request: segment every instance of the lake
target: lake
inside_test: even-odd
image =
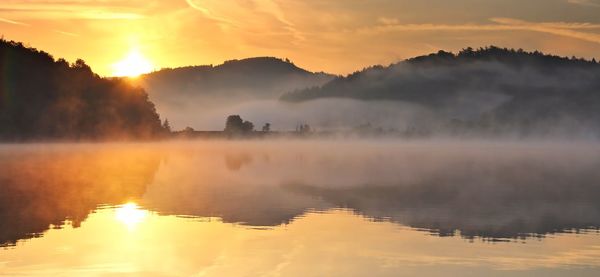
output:
[[[191,141],[154,143],[74,144],[0,144],[0,275],[53,276],[565,276],[600,276],[600,144],[592,142],[450,141],[344,140],[321,140]]]

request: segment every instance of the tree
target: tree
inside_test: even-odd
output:
[[[230,133],[248,133],[253,131],[254,129],[254,125],[253,123],[249,121],[245,121],[238,115],[231,115],[227,117],[226,126],[224,130],[225,132]]]
[[[92,71],[90,66],[86,64],[86,62],[82,59],[77,59],[76,62],[71,65],[72,68],[85,72],[89,74],[92,74]]]
[[[240,132],[242,130],[243,122],[242,118],[238,115],[231,115],[227,117],[226,124],[224,131],[230,133],[236,132]]]
[[[162,125],[163,129],[168,132],[171,132],[171,127],[169,122],[168,119],[165,119]]]
[[[461,56],[468,57],[473,57],[475,55],[475,51],[474,50],[472,47],[468,47],[459,52],[460,57]]]
[[[244,121],[242,127],[242,132],[247,133],[254,131],[254,124],[252,122],[248,121]]]
[[[0,136],[0,140],[38,140],[45,139],[98,140],[147,139],[158,138],[164,134],[163,126],[154,106],[143,89],[126,80],[115,78],[103,78],[95,74],[81,58],[70,65],[63,59],[56,60],[49,54],[13,41],[0,40],[0,67],[10,75],[0,74]]]
[[[311,132],[311,128],[310,125],[306,124],[300,124],[299,128],[297,128],[297,131],[300,133],[309,133]]]
[[[271,125],[270,123],[264,123],[266,124],[262,127],[262,131],[265,132],[270,132],[271,128],[270,129]]]

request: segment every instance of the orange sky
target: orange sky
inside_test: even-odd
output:
[[[361,0],[23,0],[1,0],[0,5],[0,33],[7,39],[20,41],[71,61],[82,57],[100,75],[115,75],[114,65],[135,50],[149,60],[155,68],[221,63],[225,60],[257,56],[275,56],[290,59],[300,66],[310,70],[344,74],[375,64],[388,64],[402,59],[443,49],[455,51],[468,46],[478,47],[492,44],[500,46],[539,50],[567,56],[600,57],[600,0]]]

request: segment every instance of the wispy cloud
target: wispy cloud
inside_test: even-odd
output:
[[[269,14],[273,16],[280,22],[285,25],[291,27],[295,25],[289,21],[286,17],[281,8],[275,1],[271,0],[253,0],[255,1],[256,9],[265,13]]]
[[[138,19],[144,17],[141,13],[137,12],[141,9],[135,6],[125,6],[123,1],[88,1],[66,0],[60,1],[48,0],[44,1],[40,0],[32,0],[30,1],[9,1],[0,3],[0,14],[5,14],[9,13],[20,18],[49,19],[65,19],[72,18],[95,19]]]
[[[600,44],[600,34],[598,33],[590,32],[590,30],[600,30],[600,24],[580,23],[558,22],[547,22],[539,23],[507,18],[491,18],[492,21],[504,26],[509,26],[519,30],[532,31],[551,34],[566,37],[577,39]],[[585,30],[589,32],[583,32],[582,30]]]
[[[532,22],[510,18],[491,18],[489,24],[400,24],[397,20],[388,18],[379,18],[379,26],[359,29],[359,32],[373,32],[408,31],[531,31],[550,34],[577,39],[600,44],[600,34],[596,32],[600,30],[600,24],[563,22]]]
[[[52,30],[55,32],[63,35],[75,37],[79,36],[79,35],[74,33],[58,30]]]
[[[203,14],[208,18],[218,22],[222,28],[234,27],[238,27],[240,23],[235,19],[229,18],[226,16],[221,15],[220,13],[208,8],[203,5],[202,5],[195,0],[186,0],[186,1],[190,7],[195,9],[199,11]]]
[[[304,38],[301,33],[296,27],[286,16],[284,10],[280,7],[279,3],[273,0],[252,0],[248,1],[234,0],[230,1],[214,0],[185,0],[190,7],[199,11],[206,17],[217,22],[222,29],[227,30],[235,29],[245,31],[249,33],[269,33],[286,32],[291,35],[294,39],[303,40]]]
[[[27,26],[31,26],[29,24],[25,23],[12,20],[4,18],[0,18],[0,22],[5,23],[17,25]]]
[[[145,16],[141,14],[136,13],[116,12],[107,11],[99,10],[90,10],[88,11],[84,11],[79,13],[78,16],[82,18],[91,19],[124,19],[131,20],[144,18]]]
[[[227,23],[235,23],[236,26],[240,26],[242,20],[251,25],[254,21],[252,20],[248,21],[247,19],[254,13],[259,13],[266,14],[273,17],[282,24],[288,26],[295,26],[286,17],[280,6],[274,0],[257,0],[243,1],[235,0],[231,1],[211,0],[205,0],[201,1],[197,0],[186,0],[189,6],[202,12],[206,16],[215,20]],[[244,17],[235,17],[237,16],[244,14]]]
[[[600,4],[599,2],[595,2],[592,0],[567,0],[568,3],[572,4],[585,6],[592,7],[600,8]]]

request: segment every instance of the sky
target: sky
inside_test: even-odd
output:
[[[116,64],[134,55],[144,57],[153,69],[192,65],[219,64],[227,60],[259,56],[272,56],[291,59],[296,65],[312,71],[323,71],[336,74],[347,74],[374,64],[388,64],[408,58],[441,50],[456,51],[466,47],[497,46],[541,51],[560,55],[600,59],[600,0],[334,0],[0,0],[0,33],[6,39],[19,41],[50,53],[56,58],[65,58],[70,62],[82,57],[99,75],[108,76],[117,74]]]

